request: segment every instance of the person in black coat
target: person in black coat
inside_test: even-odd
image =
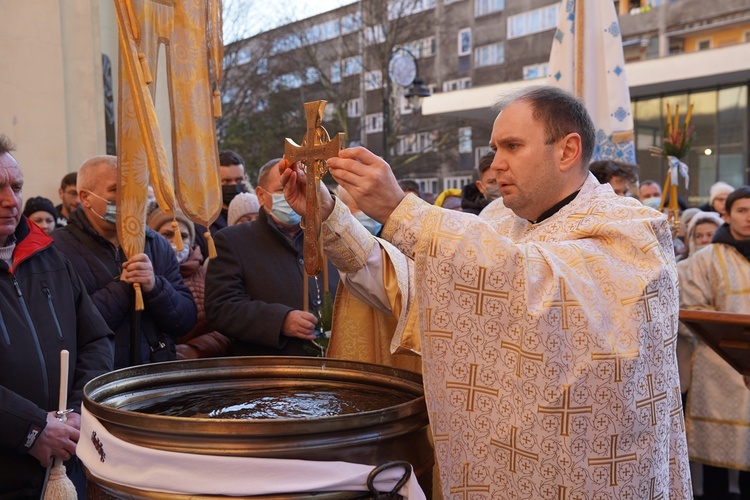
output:
[[[51,465],[53,456],[67,461],[74,455],[80,427],[80,410],[83,386],[95,377],[111,370],[113,366],[113,335],[87,294],[83,284],[68,260],[52,246],[52,238],[21,215],[23,179],[20,168],[11,154],[12,147],[6,137],[0,134],[0,498],[40,498],[47,467]],[[74,409],[65,423],[56,418],[60,389],[60,352],[63,348],[70,352],[67,393],[68,407]]]
[[[175,254],[169,242],[157,233],[146,227],[144,252],[126,259],[120,247],[115,225],[117,180],[116,156],[98,156],[86,161],[78,171],[77,185],[82,205],[72,214],[66,227],[59,229],[53,234],[56,246],[67,256],[85,283],[87,291],[109,326],[115,333],[115,367],[119,368],[151,362],[176,359],[173,338],[183,335],[192,329],[197,320],[197,311],[190,289],[183,284]],[[145,307],[138,315],[137,322],[134,313],[134,283],[140,283]],[[140,346],[131,353],[131,335],[138,335]],[[131,325],[139,324],[139,332],[131,331]]]
[[[200,247],[203,257],[208,256],[208,244],[205,234],[208,230],[212,236],[229,225],[228,220],[228,209],[231,202],[238,194],[246,193],[251,186],[246,173],[244,163],[244,159],[236,152],[229,150],[225,150],[219,152],[219,171],[222,193],[222,207],[221,211],[215,220],[208,229],[204,226],[195,224],[195,242]]]
[[[218,257],[210,260],[207,272],[204,304],[208,321],[217,330],[235,340],[235,355],[311,355],[316,352],[309,341],[315,339],[318,317],[310,311],[303,311],[303,281],[304,277],[302,244],[303,236],[299,223],[300,216],[291,210],[283,195],[278,167],[280,158],[267,163],[260,169],[256,192],[262,208],[256,221],[231,226],[216,233],[215,240]],[[320,306],[315,281],[309,278],[309,304],[316,309]],[[335,267],[328,263],[331,298],[335,295],[338,277]],[[322,278],[319,284],[323,298]]]

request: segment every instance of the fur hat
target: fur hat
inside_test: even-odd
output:
[[[53,218],[57,219],[58,213],[52,201],[43,197],[32,197],[27,200],[23,212],[24,216],[28,217],[34,213],[40,211],[47,212],[53,216]]]
[[[715,198],[720,194],[728,194],[734,191],[735,188],[725,182],[719,181],[711,186],[709,194],[709,204],[712,205]]]
[[[228,226],[232,226],[236,224],[241,217],[250,214],[257,214],[260,209],[260,205],[257,196],[251,193],[238,193],[229,204],[227,218]]]
[[[147,225],[153,230],[158,232],[161,227],[167,222],[171,223],[172,217],[164,213],[161,209],[157,207],[150,212],[147,217]],[[177,221],[185,224],[188,230],[189,236],[189,242],[184,242],[189,248],[195,242],[195,228],[193,222],[189,220],[185,214],[179,210],[175,210],[175,218]]]

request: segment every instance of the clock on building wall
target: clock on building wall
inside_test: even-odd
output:
[[[391,59],[389,65],[389,75],[392,81],[403,87],[409,87],[413,82],[417,75],[417,67],[415,59],[405,54],[396,54]]]

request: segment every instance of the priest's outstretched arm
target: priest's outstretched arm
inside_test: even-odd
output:
[[[322,236],[326,255],[340,272],[340,280],[346,286],[338,291],[334,313],[334,332],[329,349],[329,356],[392,365],[419,372],[418,360],[392,359],[391,353],[421,353],[417,326],[417,310],[414,306],[413,262],[387,241],[373,236],[351,213],[340,199],[331,197],[327,189],[323,187],[319,190],[322,223]],[[286,184],[285,193],[294,210],[304,211],[304,196],[305,174],[285,161],[281,163],[282,181]]]
[[[395,295],[401,292],[408,292],[408,276],[411,272],[412,262],[404,257],[396,248],[386,241],[371,235],[352,215],[347,207],[339,200],[333,198],[322,184],[319,192],[323,239],[326,254],[341,273],[342,281],[347,285],[347,289],[360,300],[377,309],[398,316],[401,311],[401,297]],[[305,174],[296,166],[283,159],[280,165],[282,175],[281,181],[288,201],[294,210],[304,214],[306,206],[305,199]],[[402,275],[399,284],[405,287],[388,293],[388,284],[384,281],[392,274]],[[398,273],[390,267],[398,266]],[[395,259],[396,263],[388,262],[391,258]]]

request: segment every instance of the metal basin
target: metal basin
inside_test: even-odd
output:
[[[345,461],[376,466],[394,460],[408,461],[412,465],[422,487],[427,494],[431,491],[433,456],[421,378],[418,374],[377,365],[320,358],[292,357],[239,357],[182,361],[145,365],[115,371],[93,379],[84,389],[84,405],[112,434],[129,443],[156,449],[194,454],[298,459],[320,461]],[[360,402],[331,405],[328,397],[320,416],[301,417],[294,411],[271,418],[239,418],[236,412],[226,411],[237,406],[226,402],[236,393],[239,402],[257,389],[266,393],[327,394],[341,389],[343,395],[359,394],[364,396],[365,408],[359,411]],[[119,495],[115,484],[98,484],[113,498],[165,498],[159,495],[123,488]],[[181,404],[198,398],[204,407],[197,412],[189,403],[186,408],[172,411],[170,401]],[[214,405],[209,401],[212,412],[206,412],[206,394],[220,394]],[[351,413],[337,414],[333,410],[345,405]],[[167,414],[146,413],[147,406]],[[352,492],[343,492],[341,498],[352,498]],[[287,498],[300,498],[298,493]]]

